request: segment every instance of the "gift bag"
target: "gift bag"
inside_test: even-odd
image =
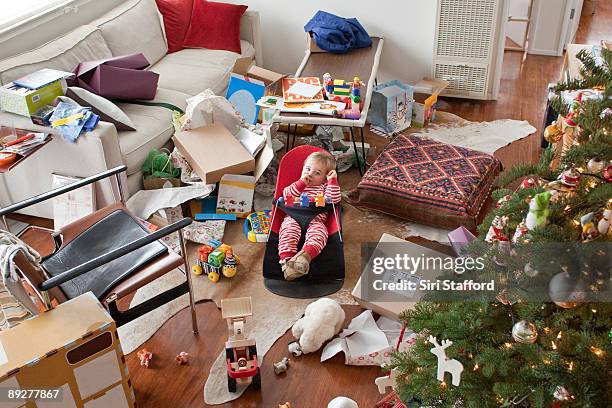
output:
[[[140,53],[99,60],[79,63],[73,71],[75,78],[69,81],[70,85],[77,86],[109,99],[121,99],[125,100],[134,99],[153,100],[156,93],[159,74],[144,69],[150,65],[144,54]]]
[[[370,107],[367,120],[368,119],[375,131],[389,135],[397,133],[409,127],[411,123],[413,101],[413,87],[396,80],[391,81],[375,86],[373,90]]]

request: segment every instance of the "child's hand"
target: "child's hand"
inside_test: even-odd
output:
[[[302,174],[301,179],[307,186],[310,184],[310,176],[307,174]]]
[[[336,170],[332,170],[328,172],[327,177],[328,182],[331,179],[337,178],[337,174]]]

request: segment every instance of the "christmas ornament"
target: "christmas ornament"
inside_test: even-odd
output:
[[[587,242],[592,240],[599,236],[599,232],[595,225],[593,221],[595,213],[591,212],[591,213],[586,214],[581,217],[580,221],[582,228],[582,237],[583,241]]]
[[[519,188],[523,189],[533,188],[539,185],[539,179],[535,177],[526,177],[521,183]]]
[[[543,226],[546,224],[549,212],[548,208],[551,196],[551,191],[544,191],[546,192],[539,193],[535,195],[529,204],[529,211],[526,217],[525,222],[525,226],[530,230]]]
[[[507,224],[509,217],[505,216],[495,216],[487,233],[485,239],[486,242],[507,241],[508,239],[506,235],[505,235],[503,231]]]
[[[528,229],[525,223],[524,219],[522,222],[518,224],[514,234],[513,233],[512,242],[515,243],[526,241],[527,237]]]
[[[602,171],[602,175],[606,182],[612,182],[612,165],[607,165]]]
[[[549,283],[549,295],[552,301],[558,306],[565,308],[572,308],[585,299],[585,287],[584,282],[580,279],[574,279],[566,272],[561,272],[552,278]]]
[[[567,400],[570,398],[570,394],[565,387],[561,386],[557,386],[553,394],[553,397],[558,400],[563,401],[563,400]]]
[[[576,119],[577,121],[577,113],[575,112],[570,112],[565,118],[565,122],[568,127],[575,127],[578,125]]]
[[[430,351],[438,358],[437,377],[438,381],[443,382],[445,372],[449,372],[452,377],[452,385],[459,386],[461,378],[461,374],[464,368],[462,364],[458,360],[452,359],[447,359],[445,349],[454,344],[449,340],[443,340],[441,344],[438,344],[436,337],[429,336],[428,340],[435,346]]]
[[[571,168],[570,169],[564,170],[560,175],[558,178],[564,186],[566,186],[572,188],[576,187],[580,180],[580,173],[575,170],[576,169]]]
[[[598,232],[602,235],[606,235],[610,233],[610,219],[612,216],[612,209],[607,209],[603,211],[602,217],[599,221],[597,227]]]
[[[506,195],[504,196],[498,200],[495,206],[497,208],[501,208],[505,202],[507,202],[513,197],[510,195]]]
[[[532,323],[526,320],[521,320],[514,325],[512,329],[512,336],[515,341],[522,344],[533,344],[537,340],[538,334],[536,326]]]
[[[544,133],[544,139],[549,143],[556,143],[560,141],[563,135],[563,133],[561,129],[557,124],[558,123],[554,122],[553,123],[545,128]]]
[[[603,119],[605,119],[606,116],[608,116],[612,115],[612,109],[610,108],[605,108],[600,114],[600,118]]]
[[[612,328],[611,328],[608,334],[609,338],[611,341],[612,343]]]
[[[539,271],[538,270],[533,268],[530,263],[527,263],[524,268],[524,272],[528,277],[532,277],[532,278],[538,275],[539,273]]]
[[[588,171],[592,174],[598,174],[603,170],[604,166],[604,162],[598,158],[594,157],[588,161],[587,166]]]

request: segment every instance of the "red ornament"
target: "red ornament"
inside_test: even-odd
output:
[[[571,127],[575,127],[578,125],[576,121],[576,116],[578,115],[574,112],[570,112],[565,118],[566,125]]]
[[[612,165],[607,165],[602,171],[602,175],[604,179],[608,182],[612,182]]]

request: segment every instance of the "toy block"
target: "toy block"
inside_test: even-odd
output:
[[[216,250],[211,253],[210,254],[208,258],[208,263],[213,266],[217,267],[221,267],[222,264],[225,258],[225,253],[219,250]]]

